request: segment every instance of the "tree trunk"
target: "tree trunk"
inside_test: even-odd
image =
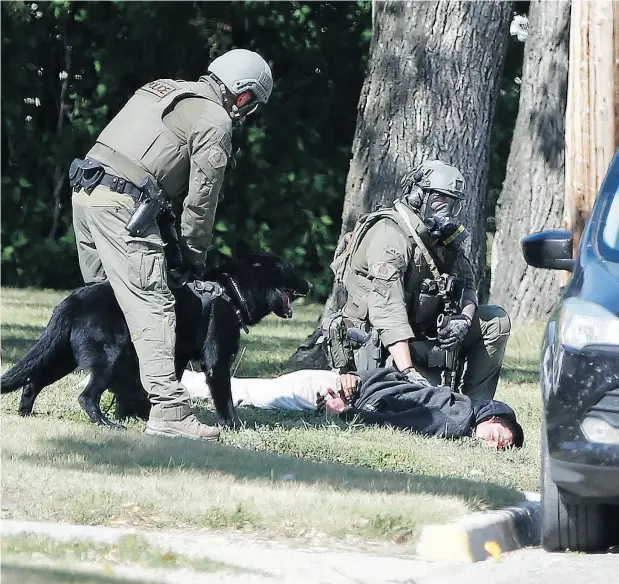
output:
[[[399,194],[399,182],[403,174],[427,159],[439,158],[458,167],[466,179],[468,198],[463,219],[473,234],[468,242],[474,273],[482,275],[485,262],[485,208],[488,168],[488,144],[507,42],[507,36],[513,9],[511,2],[464,2],[448,0],[439,2],[397,1],[374,2],[373,34],[368,69],[358,105],[358,115],[343,211],[341,235],[352,228],[360,214],[372,210],[376,204],[390,204]],[[319,348],[314,345],[320,333],[316,331],[291,359],[291,364],[298,368],[324,365]],[[340,306],[344,296],[340,290],[333,290],[325,308],[325,314]]]
[[[572,24],[569,55],[570,63],[567,108],[566,139],[566,178],[564,228],[574,231],[574,244],[576,248],[603,179],[617,147],[617,126],[619,115],[617,100],[617,91],[619,80],[616,49],[618,32],[619,8],[612,0],[598,0],[594,2],[575,2],[572,9]]]
[[[497,204],[496,217],[497,227],[492,249],[490,301],[502,305],[516,321],[541,318],[552,308],[558,293],[560,280],[556,272],[529,267],[523,259],[520,243],[521,238],[533,232],[561,227],[565,186],[565,113],[567,93],[570,16],[570,1],[550,2],[535,0],[529,6],[529,33],[526,40],[519,108],[503,188]]]
[[[66,75],[62,80],[59,101],[58,117],[56,126],[58,138],[60,139],[64,124],[65,118],[70,120],[69,103],[69,86],[71,81],[72,71],[72,47],[69,42],[69,22],[72,17],[71,10],[66,17],[62,31],[59,36],[63,46],[63,70]],[[62,196],[67,176],[68,170],[59,160],[54,170],[54,175],[52,223],[47,237],[51,239],[55,238],[60,227],[61,216],[62,212]]]

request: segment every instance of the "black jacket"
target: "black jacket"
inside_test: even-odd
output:
[[[511,408],[502,402],[493,400],[477,403],[465,395],[453,392],[448,387],[425,387],[410,383],[395,368],[384,368],[360,372],[361,382],[358,395],[351,404],[340,415],[346,419],[351,419],[356,415],[360,421],[370,424],[381,424],[412,430],[418,433],[449,438],[469,436],[477,424],[492,416],[502,417],[511,422],[516,423],[515,414]]]

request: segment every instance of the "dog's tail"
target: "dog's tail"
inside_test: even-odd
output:
[[[71,328],[70,321],[67,317],[66,303],[71,299],[66,299],[54,309],[48,325],[40,338],[22,359],[0,377],[0,393],[8,393],[19,389],[28,383],[30,379],[35,378],[42,374],[60,358],[63,352],[70,348],[70,332]]]

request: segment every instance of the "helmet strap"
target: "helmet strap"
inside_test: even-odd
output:
[[[419,208],[419,213],[422,218],[422,219],[426,217],[426,213],[427,209],[428,201],[430,197],[431,193],[430,191],[423,191],[422,189],[423,194]]]
[[[211,71],[206,74],[218,85],[222,98],[222,104],[234,122],[238,123],[239,119],[241,115],[238,109],[234,103],[230,104],[230,95],[232,95],[223,82],[215,75]]]

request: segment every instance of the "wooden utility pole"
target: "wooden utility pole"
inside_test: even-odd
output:
[[[572,4],[566,122],[566,153],[565,160],[566,182],[564,213],[564,228],[574,231],[574,244],[576,248],[602,181],[619,143],[619,2],[611,0],[575,0]]]

